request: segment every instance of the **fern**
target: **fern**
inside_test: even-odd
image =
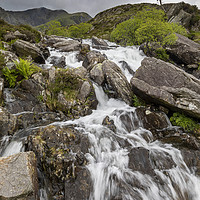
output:
[[[11,71],[8,67],[4,67],[2,70],[3,74],[8,82],[9,83],[9,87],[15,87],[16,83],[17,75],[16,76],[16,72],[13,68]]]

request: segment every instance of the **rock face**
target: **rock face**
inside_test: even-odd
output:
[[[35,200],[39,200],[38,193],[37,173],[36,164],[36,160],[35,156],[33,152],[28,152],[24,153],[21,153],[13,155],[8,157],[4,157],[0,158],[0,183],[1,181],[0,188],[0,198],[6,200],[12,199]]]
[[[143,99],[165,106],[172,110],[181,111],[193,117],[200,118],[200,81],[191,75],[178,68],[173,65],[157,59],[153,58],[145,58],[142,62],[140,68],[136,72],[134,76],[131,80],[131,85],[134,93]]]
[[[121,99],[127,103],[128,105],[132,104],[132,93],[130,85],[127,80],[125,76],[123,74],[121,70],[114,62],[107,60],[102,63],[103,72],[106,80],[106,84],[107,86],[110,91],[113,91],[113,97]]]
[[[42,53],[38,47],[37,47],[33,44],[26,41],[21,40],[17,40],[13,45],[12,47],[16,54],[21,57],[26,57],[31,56],[33,60],[37,63],[44,64],[45,62],[44,55],[43,57]]]
[[[179,34],[177,34],[178,38],[175,44],[169,47],[167,47],[167,51],[170,55],[170,56],[176,63],[181,64],[187,65],[188,68],[198,68],[200,61],[200,44],[194,42],[186,37]]]
[[[40,170],[44,172],[46,177],[50,181],[48,186],[50,194],[56,199],[60,196],[60,199],[64,199],[63,195],[65,192],[65,199],[88,199],[91,186],[89,174],[85,167],[86,162],[85,153],[87,153],[90,145],[87,136],[82,134],[72,126],[64,126],[60,127],[51,125],[44,128],[40,128],[34,132],[36,133],[28,138],[28,149],[34,151],[38,159],[38,166]]]

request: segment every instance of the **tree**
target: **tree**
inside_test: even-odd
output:
[[[114,29],[110,36],[112,41],[117,42],[123,45],[139,45],[145,42],[147,42],[146,43],[148,47],[149,42],[155,42],[161,44],[159,45],[172,44],[176,41],[177,37],[174,32],[177,32],[181,34],[186,34],[186,31],[182,26],[175,24],[168,23],[167,20],[165,13],[162,10],[153,8],[146,8],[143,10],[138,12],[134,18],[121,23],[117,25],[116,29]]]
[[[87,33],[91,30],[92,26],[91,24],[87,23],[81,23],[77,25],[74,25],[70,26],[68,30],[69,34],[70,37],[79,38],[85,38]]]

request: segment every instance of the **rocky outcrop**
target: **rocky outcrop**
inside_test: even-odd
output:
[[[4,40],[8,42],[9,41],[19,39],[23,40],[27,40],[27,36],[26,35],[19,32],[20,31],[17,31],[13,32],[8,32],[8,33],[4,35]]]
[[[21,40],[17,40],[12,46],[13,49],[16,54],[20,57],[27,57],[31,56],[32,59],[37,63],[43,64],[45,63],[45,59],[40,50],[40,49],[33,44],[26,41]]]
[[[21,153],[13,155],[8,157],[4,157],[0,158],[0,183],[1,181],[0,188],[0,198],[5,200],[14,199],[33,200],[31,199],[38,200],[39,200],[38,192],[37,171],[36,164],[36,160],[35,156],[33,152],[28,152],[24,153]]]
[[[167,51],[174,62],[181,65],[182,64],[187,66],[187,68],[197,68],[199,67],[200,59],[200,44],[194,42],[186,37],[179,34],[177,34],[178,38],[174,45],[172,45],[166,48]]]
[[[107,59],[107,57],[106,56],[101,54],[100,52],[96,51],[91,51],[87,53],[82,65],[89,71],[98,63],[102,63],[103,61]]]
[[[49,180],[48,188],[50,189],[50,193],[53,197],[53,199],[57,199],[60,195],[60,199],[64,199],[64,192],[65,194],[65,199],[71,199],[80,197],[81,200],[84,195],[86,200],[89,196],[89,192],[91,188],[89,174],[85,167],[86,162],[85,153],[87,153],[89,148],[89,141],[86,135],[81,134],[75,127],[71,126],[64,126],[60,127],[51,125],[40,129],[36,131],[33,135],[28,138],[28,149],[34,151],[38,159],[38,166],[41,171],[45,173],[45,177]]]
[[[52,56],[51,59],[50,64],[53,64],[53,66],[60,67],[60,68],[64,68],[66,65],[66,58],[63,56],[59,57],[55,56]]]
[[[134,76],[131,80],[131,85],[134,93],[143,99],[162,105],[169,108],[169,109],[183,112],[193,117],[200,118],[200,81],[191,75],[178,68],[171,64],[154,58],[145,58],[142,62],[140,68],[136,72]]]
[[[130,85],[127,80],[125,76],[123,74],[121,70],[114,62],[107,60],[106,60],[102,63],[102,67],[105,78],[106,83],[105,84],[107,88],[104,89],[107,90],[110,94],[112,97],[121,99],[131,106],[132,102],[132,93]]]

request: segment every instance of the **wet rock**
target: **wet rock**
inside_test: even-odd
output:
[[[0,108],[0,138],[2,138],[4,136],[9,135],[13,135],[13,134],[17,127],[17,120],[16,116],[15,116],[8,112],[5,108],[1,107]]]
[[[99,85],[101,86],[103,83],[105,79],[104,76],[102,65],[102,63],[98,63],[100,64],[97,64],[92,68],[90,72],[90,76],[94,81],[95,82]]]
[[[26,153],[21,153],[13,155],[8,157],[4,157],[0,158],[0,183],[1,181],[0,188],[0,198],[5,200],[12,199],[35,200],[39,200],[38,191],[37,175],[36,160],[35,156],[33,152],[24,152]]]
[[[192,65],[194,69],[194,64],[198,69],[198,65],[200,61],[200,44],[196,43],[193,41],[184,36],[177,34],[178,38],[175,44],[167,47],[167,51],[170,55],[172,59],[173,59],[175,63],[189,65],[189,67]]]
[[[106,81],[107,87],[108,85],[108,90],[110,90],[114,92],[114,94],[112,94],[114,98],[122,99],[124,101],[128,104],[131,105],[132,103],[132,93],[130,85],[127,80],[125,76],[123,74],[121,70],[114,62],[107,60],[105,60],[102,64],[103,71]],[[107,91],[107,88],[106,89]]]
[[[73,74],[77,75],[84,79],[86,78],[87,80],[89,77],[89,73],[88,75],[87,69],[81,66],[82,67],[74,68],[73,70]]]
[[[16,54],[20,57],[26,57],[31,56],[32,59],[37,63],[44,64],[45,62],[44,55],[43,57],[42,53],[39,48],[35,45],[29,42],[21,40],[17,40],[12,46],[12,48]]]
[[[77,199],[82,200],[89,199],[91,190],[92,188],[92,182],[90,178],[90,174],[87,168],[79,167],[76,170],[77,176],[75,179],[71,179],[71,180],[65,182],[65,200],[75,200]]]
[[[106,116],[103,121],[102,124],[103,125],[105,126],[115,133],[116,131],[116,127],[113,120],[110,120],[109,116]]]
[[[22,86],[15,89],[4,89],[4,94],[3,92],[5,106],[8,110],[10,113],[15,114],[21,112],[27,111],[38,112],[45,112],[47,109],[46,105],[43,103],[42,99],[39,99],[43,96],[41,96],[43,89],[37,82],[32,79],[28,79],[30,80],[26,80],[22,81],[21,85]]]
[[[89,96],[93,89],[92,85],[87,81],[84,81],[80,89],[80,91],[77,97],[79,98],[77,99],[84,100]]]
[[[144,128],[154,133],[157,131],[168,128],[170,125],[169,119],[168,118],[165,113],[161,112],[158,112],[152,111],[148,109],[140,107],[141,108],[137,108],[135,111],[139,121],[142,123],[143,128]]]
[[[81,48],[80,52],[77,56],[78,61],[81,62],[79,61],[84,61],[86,55],[90,50],[90,45],[86,44],[81,44]]]
[[[79,41],[75,40],[68,40],[64,41],[58,42],[54,44],[53,43],[53,47],[63,52],[65,52],[76,51],[81,50],[81,45],[80,47],[81,43]]]
[[[129,73],[133,75],[134,75],[135,72],[134,72],[128,64],[128,63],[124,61],[120,61],[119,63],[121,63],[122,67],[124,70],[128,70]]]
[[[200,118],[200,81],[193,76],[189,74],[169,63],[153,58],[145,58],[142,62],[141,66],[136,72],[134,76],[131,80],[131,84],[133,92],[138,96],[147,101],[150,101],[159,105],[163,105],[163,106],[175,111],[183,112],[190,116]]]
[[[73,192],[69,187],[69,183],[72,183],[71,187],[75,187],[79,182],[82,187],[78,189],[81,192],[87,191],[88,178],[88,174],[84,169],[86,163],[86,159],[84,155],[88,150],[90,148],[89,141],[86,135],[81,134],[75,127],[71,126],[54,126],[52,125],[36,130],[34,135],[28,137],[28,149],[34,151],[38,159],[38,166],[45,176],[49,181],[48,189],[50,187],[50,192],[53,197],[53,199],[57,199],[57,196],[64,200],[64,190],[69,191],[70,197],[74,195],[81,195],[79,194],[74,194],[75,190]]]
[[[102,63],[103,61],[107,59],[107,57],[106,56],[101,54],[100,52],[95,51],[91,51],[87,53],[82,65],[89,71],[98,63]]]
[[[0,105],[2,101],[3,92],[4,86],[4,79],[0,78]]]
[[[92,39],[92,45],[97,46],[105,46],[105,47],[109,45],[102,39],[98,38],[95,36],[93,36]]]
[[[155,171],[153,170],[157,169],[162,170],[167,170],[172,168],[176,166],[172,158],[169,154],[157,151],[149,151],[149,150],[142,147],[138,147],[132,149],[129,154],[129,168],[130,168],[134,171],[138,171],[142,173],[143,174],[147,174],[153,177],[156,177]]]

